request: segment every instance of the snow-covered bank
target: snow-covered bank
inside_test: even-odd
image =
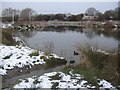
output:
[[[13,28],[12,24],[1,24],[0,27],[4,29],[7,28]]]
[[[12,37],[19,45],[23,45],[27,46],[24,41],[20,39],[20,38],[16,36],[12,36]]]
[[[0,68],[1,66],[0,70],[0,74],[4,75],[6,74],[8,69],[12,69],[16,66],[20,68],[24,67],[26,65],[30,65],[28,66],[38,64],[43,64],[45,63],[43,59],[40,59],[40,56],[44,56],[44,53],[39,51],[39,55],[37,56],[32,56],[31,58],[30,54],[36,51],[36,50],[30,48],[26,46],[27,47],[19,46],[0,46]]]
[[[21,82],[15,85],[14,84],[14,88],[95,88],[95,86],[92,86],[92,85],[87,82],[89,81],[84,80],[84,76],[79,74],[73,74],[70,70],[70,74],[68,75],[69,74],[65,74],[62,72],[56,72],[46,73],[43,75],[39,77],[34,76],[29,78],[23,79],[25,80],[20,80]],[[99,80],[98,85],[100,85],[100,88],[115,88],[110,84],[112,83],[110,83],[105,80]]]
[[[92,51],[93,51],[105,54],[106,55],[116,55],[118,53],[113,52],[115,53],[111,53],[106,51],[99,48],[97,48],[91,47]]]
[[[26,45],[19,37],[13,36],[11,37],[20,45],[12,46],[0,46],[0,75],[4,75],[7,74],[7,70],[12,69],[17,66],[17,67],[22,68],[26,65],[30,65],[28,66],[31,67],[31,65],[40,64],[42,64],[47,63],[40,57],[43,56],[47,59],[51,58],[51,57],[63,59],[63,57],[59,57],[55,54],[51,54],[51,56],[47,56],[43,53],[45,52],[38,51],[30,48],[26,46]]]

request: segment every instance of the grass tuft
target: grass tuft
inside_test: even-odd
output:
[[[29,82],[29,80],[27,79],[23,79],[26,81],[24,82]]]
[[[93,85],[98,86],[97,82],[97,78],[94,77],[94,76],[96,72],[96,71],[92,69],[90,70],[87,68],[80,65],[75,65],[77,66],[68,65],[70,66],[67,66],[61,70],[62,72],[70,75],[69,71],[70,73],[71,69],[73,72],[71,73],[76,74],[78,74],[83,75],[85,80],[86,80]],[[75,77],[74,76],[74,78],[75,78]]]
[[[39,82],[37,78],[33,83],[33,84],[37,84],[41,82],[40,81]]]
[[[119,71],[120,69],[118,63],[119,59],[118,61],[118,55],[114,53],[118,53],[116,51],[112,50],[107,50],[106,52],[110,53],[108,54],[107,54],[103,52],[98,52],[98,49],[100,48],[91,48],[91,46],[87,45],[80,45],[76,48],[79,50],[83,57],[82,56],[81,60],[80,64],[79,64],[75,66],[67,66],[61,70],[63,72],[67,74],[69,74],[69,71],[73,70],[73,73],[75,73],[83,75],[85,80],[86,80],[91,84],[96,86],[97,87],[101,87],[97,84],[98,82],[97,78],[102,79],[104,79],[111,83],[115,86],[119,86],[119,79],[120,81],[119,77],[120,75]]]
[[[67,60],[66,62],[66,59],[55,58],[53,57],[49,57],[49,59],[45,59],[43,60],[47,63],[48,67],[52,67],[60,65],[62,65],[66,64]]]
[[[55,74],[57,75],[49,76],[50,78],[50,80],[59,80],[63,77],[62,76],[61,77],[59,73]]]
[[[56,88],[59,84],[59,82],[52,82],[53,86],[52,84],[52,89],[56,89]]]
[[[39,51],[35,51],[30,54],[29,55],[30,57],[35,56],[39,56]]]
[[[46,59],[46,57],[45,56],[41,56],[40,59]]]
[[[2,44],[4,44],[8,46],[14,46],[20,44],[18,43],[13,39],[12,35],[8,32],[3,31],[2,34]]]

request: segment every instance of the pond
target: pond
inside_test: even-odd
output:
[[[45,47],[46,44],[51,43],[52,43],[53,47],[53,53],[57,54],[59,56],[65,57],[67,59],[75,59],[77,64],[80,60],[80,56],[74,55],[74,51],[77,51],[76,46],[76,45],[81,44],[85,44],[86,42],[90,44],[92,44],[98,47],[106,49],[110,49],[117,48],[118,46],[118,37],[117,32],[109,31],[101,31],[95,30],[88,28],[83,28],[72,26],[70,27],[66,26],[51,26],[38,30],[31,31],[19,32],[15,31],[14,33],[20,37],[29,47],[40,50],[44,51]]]
[[[73,27],[75,26],[70,27],[58,26],[51,26],[36,30],[31,30],[22,32],[18,30],[14,30],[9,32],[19,37],[30,47],[34,49],[40,50],[44,51],[45,49],[45,45],[49,43],[47,42],[50,42],[53,48],[53,53],[58,54],[56,55],[64,57],[69,60],[74,59],[77,65],[80,61],[80,56],[78,55],[74,55],[74,51],[77,51],[76,46],[76,45],[80,44],[84,44],[87,42],[88,44],[92,44],[97,46],[101,48],[107,49],[111,49],[119,47],[118,46],[118,32],[114,31],[101,31],[93,29],[87,28]],[[24,66],[21,73],[21,69],[16,68],[12,70],[9,70],[8,75],[3,77],[3,88],[5,88],[15,83],[16,83],[17,80],[27,78],[36,75],[38,76],[48,72],[57,71],[61,70],[65,65],[61,66],[57,66],[52,68],[48,68],[46,69],[44,65],[37,65],[32,68],[28,69],[27,70]]]

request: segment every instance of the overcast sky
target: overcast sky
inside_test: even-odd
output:
[[[1,2],[118,2],[120,0],[1,0]]]
[[[71,2],[52,2],[54,1],[50,2],[2,2],[2,9],[8,8],[11,7],[16,9],[20,9],[21,10],[25,8],[30,8],[34,9],[37,13],[47,14],[58,13],[73,13],[71,14],[83,13],[85,12],[87,8],[93,7],[95,8],[101,12],[103,12],[107,10],[114,9],[117,7],[118,7],[118,3],[117,1],[119,0],[110,0],[110,2],[88,2],[86,0],[82,0],[82,1],[86,1],[86,2],[75,2],[68,0]],[[42,0],[45,1],[50,1],[48,0]],[[23,0],[18,0],[21,1]],[[15,0],[11,0],[13,1]],[[77,0],[73,0],[75,1]],[[98,1],[100,0],[96,0]]]

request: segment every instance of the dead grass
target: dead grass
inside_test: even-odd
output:
[[[54,43],[52,42],[48,42],[44,43],[44,49],[43,47],[45,55],[51,55],[49,54],[53,53],[54,49]]]
[[[30,57],[35,56],[39,56],[39,50],[38,52],[37,50],[33,52],[29,55]]]
[[[8,32],[3,31],[2,34],[2,44],[4,44],[8,46],[14,46],[19,44],[13,39],[12,35]]]
[[[96,73],[95,72],[95,76],[96,76],[103,79],[107,80],[113,84],[116,85],[120,85],[118,82],[119,82],[120,74],[119,72],[120,68],[118,64],[119,58],[118,59],[117,49],[107,50],[106,52],[110,54],[106,54],[102,52],[99,52],[96,50],[100,48],[91,48],[91,46],[87,44],[88,45],[78,45],[77,48],[80,52],[81,54],[82,52],[83,59],[82,57],[80,65],[89,69],[94,69],[94,71],[100,71]]]
[[[66,59],[63,59],[51,57],[48,59],[45,58],[44,60],[48,66],[49,67],[54,67],[66,64],[67,63]]]

